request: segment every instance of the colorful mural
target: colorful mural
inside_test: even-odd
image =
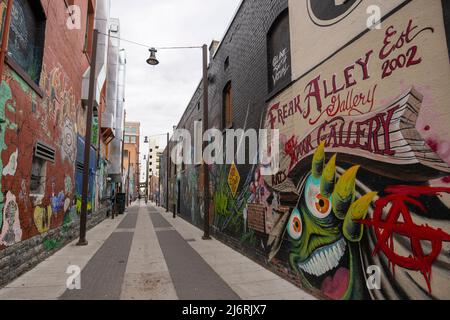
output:
[[[262,167],[246,165],[214,165],[209,167],[210,181],[212,232],[257,257],[264,257],[268,266],[322,298],[341,300],[349,299],[450,299],[450,292],[448,288],[450,240],[450,156],[449,106],[450,70],[447,40],[441,0],[374,0],[369,3],[379,7],[381,14],[374,29],[368,26],[368,21],[373,21],[365,1],[289,0],[290,49],[267,61],[268,71],[290,70],[293,81],[272,96],[271,89],[242,83],[235,71],[221,74],[221,70],[229,52],[225,43],[215,55],[219,65],[212,61],[211,68],[215,73],[211,99],[210,127],[221,128],[222,89],[218,83],[231,81],[242,86],[233,85],[233,128],[246,130],[253,127],[280,130],[280,171],[272,176],[262,176]],[[181,183],[181,215],[199,227],[203,227],[203,193],[201,167],[188,166],[179,176]],[[197,103],[195,95],[180,125],[188,129],[202,115],[194,114]],[[266,103],[253,107],[254,101],[247,93],[268,90],[271,97]],[[369,284],[374,269],[380,280],[380,287]],[[290,55],[290,69],[282,67],[286,53]],[[260,72],[249,67],[249,74]],[[171,183],[170,193],[177,191]]]
[[[13,71],[7,69],[0,87],[0,124],[1,128],[0,143],[2,154],[0,161],[0,169],[2,173],[0,200],[1,211],[0,224],[1,231],[0,244],[0,249],[48,231],[63,224],[64,215],[72,207],[73,191],[72,180],[74,175],[75,155],[75,98],[69,79],[59,65],[48,72],[47,65],[43,65],[40,87],[44,90],[44,98],[40,99],[32,88]],[[37,140],[35,132],[40,132],[38,140],[55,149],[55,162],[46,162],[45,179],[42,183],[44,187],[41,195],[31,194],[31,168],[35,145]]]
[[[448,112],[450,74],[444,28],[441,20],[432,17],[442,16],[441,2],[412,1],[401,5],[398,13],[384,21],[381,30],[371,31],[342,49],[269,102],[265,128],[280,130],[283,142],[281,170],[276,177],[264,177],[265,195],[261,200],[265,210],[271,210],[273,206],[271,199],[279,197],[279,204],[287,210],[278,216],[274,228],[268,233],[269,261],[279,265],[288,265],[306,287],[314,289],[333,299],[449,299],[450,293],[444,284],[450,272],[445,266],[450,245],[450,229],[448,197],[450,190],[446,184],[436,185],[435,180],[444,181],[450,172],[450,166],[443,141],[448,141],[449,130],[444,130]],[[381,269],[382,284],[380,291],[367,287],[367,270],[374,265]],[[336,11],[335,24],[351,11],[357,9],[359,1],[348,2],[348,11]],[[310,0],[308,7],[320,15],[326,6]],[[295,71],[304,68],[303,59],[293,59]],[[324,24],[312,32],[322,33],[333,24]],[[258,208],[252,207],[254,214],[258,215]],[[293,48],[305,45],[294,43]]]

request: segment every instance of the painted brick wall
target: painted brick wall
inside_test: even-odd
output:
[[[1,214],[0,256],[1,260],[0,285],[4,284],[28,269],[75,237],[80,203],[76,199],[75,176],[75,164],[77,153],[77,135],[84,136],[86,111],[81,104],[81,93],[82,77],[89,65],[88,55],[84,52],[88,1],[95,7],[95,0],[78,0],[74,3],[81,8],[81,29],[70,30],[66,24],[68,17],[65,1],[40,1],[46,17],[45,39],[42,70],[39,85],[40,92],[35,90],[10,65],[6,65],[0,88],[0,99],[1,129],[0,146],[1,154],[0,169],[4,171],[1,180],[0,210]],[[44,195],[39,197],[30,195],[30,181],[34,147],[37,141],[44,143],[55,150],[55,162],[46,162],[46,178]],[[105,215],[104,209],[90,216],[91,225],[99,222]]]

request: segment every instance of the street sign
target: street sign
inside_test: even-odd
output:
[[[228,182],[231,192],[232,190],[233,197],[235,197],[239,186],[240,181],[240,177],[239,172],[235,164],[233,163],[231,166],[228,178]]]

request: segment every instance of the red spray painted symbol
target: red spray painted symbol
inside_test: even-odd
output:
[[[425,215],[427,211],[421,202],[416,199],[422,196],[436,196],[442,193],[450,193],[450,188],[417,187],[405,186],[396,186],[385,189],[389,195],[377,201],[372,219],[362,220],[356,221],[365,225],[373,227],[378,241],[373,253],[374,256],[382,252],[386,255],[392,265],[394,275],[396,266],[422,273],[428,286],[429,294],[432,292],[431,286],[432,266],[442,251],[442,242],[450,242],[450,235],[439,229],[435,229],[427,225],[425,226],[416,225],[411,216],[408,205],[418,207]],[[410,239],[412,254],[408,257],[404,257],[397,254],[394,247],[394,234],[406,237]],[[429,241],[432,246],[431,254],[425,255],[421,241]],[[384,210],[390,203],[391,207],[385,219],[383,220]]]

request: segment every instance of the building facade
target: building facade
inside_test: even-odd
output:
[[[139,194],[140,182],[140,165],[141,165],[139,156],[140,152],[140,122],[125,122],[124,149],[124,176],[126,180],[125,183],[126,188],[125,192],[127,195],[127,199],[132,201],[138,198]]]
[[[163,150],[159,145],[159,139],[149,139],[148,168],[148,176],[143,177],[145,182],[148,182],[148,191],[149,199],[156,202],[159,192],[159,187],[160,168],[161,158]]]
[[[172,164],[167,170],[163,159],[161,174],[162,205],[169,199],[169,208],[193,224],[203,228],[205,211],[209,216],[213,235],[251,257],[268,268],[319,297],[330,299],[449,299],[450,295],[447,284],[450,243],[450,212],[449,103],[450,67],[449,62],[450,4],[444,0],[349,1],[343,2],[316,0],[296,1],[249,1],[243,0],[218,49],[213,46],[209,70],[210,127],[224,131],[228,129],[258,129],[278,130],[280,137],[280,169],[276,175],[262,176],[262,165],[213,165],[208,167],[210,178],[210,208],[204,209],[202,166]],[[194,133],[195,122],[202,121],[202,88],[200,84],[177,127]],[[238,148],[248,149],[248,145],[238,141]],[[176,144],[173,140],[167,149],[171,151]]]
[[[81,195],[87,108],[88,87],[94,28],[106,34],[109,27],[109,1],[103,0],[46,1],[14,0],[12,8],[8,8],[7,1],[0,0],[0,34],[8,36],[6,61],[0,61],[3,71],[1,75],[0,96],[1,155],[0,159],[1,179],[0,208],[0,286],[5,284],[46,258],[78,235]],[[107,199],[108,168],[112,154],[108,148],[111,138],[103,124],[108,109],[106,80],[108,41],[104,36],[100,36],[98,46],[95,102],[95,115],[93,122],[89,171],[88,227],[92,227],[104,219],[109,208]],[[11,24],[5,27],[5,16],[11,12]]]

